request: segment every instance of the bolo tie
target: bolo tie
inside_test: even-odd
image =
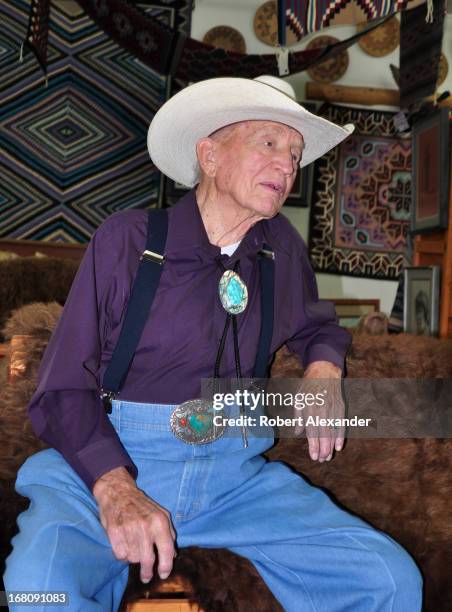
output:
[[[235,366],[236,375],[240,391],[242,383],[242,376],[240,360],[238,336],[237,315],[244,311],[248,302],[248,293],[246,285],[239,275],[240,267],[240,263],[238,259],[232,270],[226,268],[218,257],[217,262],[223,274],[219,282],[219,295],[222,306],[227,313],[222,335],[220,341],[214,368],[214,382],[220,378],[220,369],[221,359],[223,355],[229,328],[232,321],[232,326]],[[244,424],[244,419],[242,419],[241,432],[244,448],[248,446],[247,432]],[[244,407],[242,401],[240,404],[240,415],[244,417]]]
[[[236,262],[232,270],[225,268],[219,256],[216,260],[218,265],[223,272],[219,282],[218,289],[220,301],[227,314],[216,357],[213,376],[213,397],[218,390],[220,375],[220,367],[229,328],[232,322],[235,368],[239,389],[242,390],[242,378],[239,349],[237,321],[236,316],[245,310],[248,300],[248,292],[245,284],[238,274],[239,266],[239,261]],[[189,444],[202,444],[213,441],[222,436],[225,430],[225,425],[215,425],[212,401],[205,398],[199,398],[186,401],[175,407],[170,418],[170,427],[175,436]],[[248,446],[247,432],[244,423],[246,419],[242,419],[241,430],[242,439],[244,448]],[[244,406],[240,402],[240,415],[244,417]],[[223,416],[223,408],[216,413],[221,417]]]

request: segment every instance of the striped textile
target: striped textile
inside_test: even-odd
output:
[[[94,231],[107,216],[116,211],[131,208],[145,208],[156,204],[159,197],[160,175],[149,160],[146,143],[147,128],[154,114],[167,97],[169,80],[138,60],[104,34],[73,0],[52,0],[48,44],[48,86],[32,52],[24,52],[23,63],[19,63],[19,50],[27,31],[30,6],[30,0],[0,0],[0,154],[0,237],[82,243],[87,242]],[[142,8],[170,27],[176,22],[171,0]]]
[[[423,3],[417,0],[413,1],[407,0],[316,0],[305,3],[307,7],[305,21],[302,23],[306,34],[315,32],[323,28],[334,25],[351,25],[370,20],[386,16],[418,4]]]
[[[432,0],[432,22],[426,22],[425,13],[422,7],[403,13],[401,19],[400,62],[400,72],[399,80],[401,108],[410,106],[434,94],[437,88],[438,72],[442,46],[445,15],[444,4],[443,0]]]
[[[394,126],[394,113],[325,104],[319,109],[318,114],[340,125],[352,123],[356,126],[352,136],[317,160],[314,165],[314,180],[310,219],[309,248],[311,262],[315,270],[319,272],[369,278],[396,280],[407,264],[409,223],[411,206],[411,140],[406,138],[401,138]]]
[[[306,8],[308,3],[304,0],[278,0],[277,4],[278,24],[278,34],[279,44],[282,46],[286,46],[287,30],[293,34],[294,38],[298,41],[305,35],[303,24],[305,19]]]

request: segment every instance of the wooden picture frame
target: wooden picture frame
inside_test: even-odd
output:
[[[298,170],[297,175],[292,190],[289,194],[283,206],[284,207],[290,207],[309,208],[312,195],[313,174],[314,164],[312,163]]]
[[[371,313],[380,311],[380,299],[353,299],[331,298],[326,300],[334,303],[337,315],[339,319],[339,325],[346,328],[356,327],[361,317]]]
[[[312,194],[314,169],[314,163],[312,163],[298,170],[294,184],[284,204],[284,207],[292,207],[307,208],[310,206]],[[302,106],[307,110],[313,113],[315,113],[317,105],[315,103],[301,102]]]
[[[440,266],[430,266],[420,267],[410,267],[404,269],[404,307],[403,326],[404,332],[418,335],[437,336],[439,328],[440,275]]]
[[[446,229],[448,220],[450,135],[449,134],[449,108],[439,108],[413,125],[412,132],[413,170],[412,182],[411,233],[414,234],[428,231]]]

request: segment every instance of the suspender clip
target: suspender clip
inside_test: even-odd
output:
[[[273,250],[263,248],[260,250],[260,254],[267,258],[274,260],[275,259],[275,255]]]
[[[100,397],[102,401],[106,413],[111,414],[112,410],[112,401],[115,397],[117,394],[114,392],[102,389],[101,390]]]
[[[149,250],[145,250],[141,256],[139,260],[146,259],[158,264],[161,265],[163,264],[165,260],[164,256]]]

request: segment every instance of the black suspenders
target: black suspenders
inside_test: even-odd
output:
[[[111,414],[111,401],[120,391],[125,381],[152,305],[159,283],[165,259],[164,254],[168,228],[168,215],[166,209],[149,210],[146,248],[141,257],[137,274],[133,286],[121,332],[111,358],[104,375],[101,395],[106,411]],[[274,253],[270,246],[265,244],[260,252],[261,306],[262,317],[258,347],[252,378],[266,378],[273,328],[274,306]]]

